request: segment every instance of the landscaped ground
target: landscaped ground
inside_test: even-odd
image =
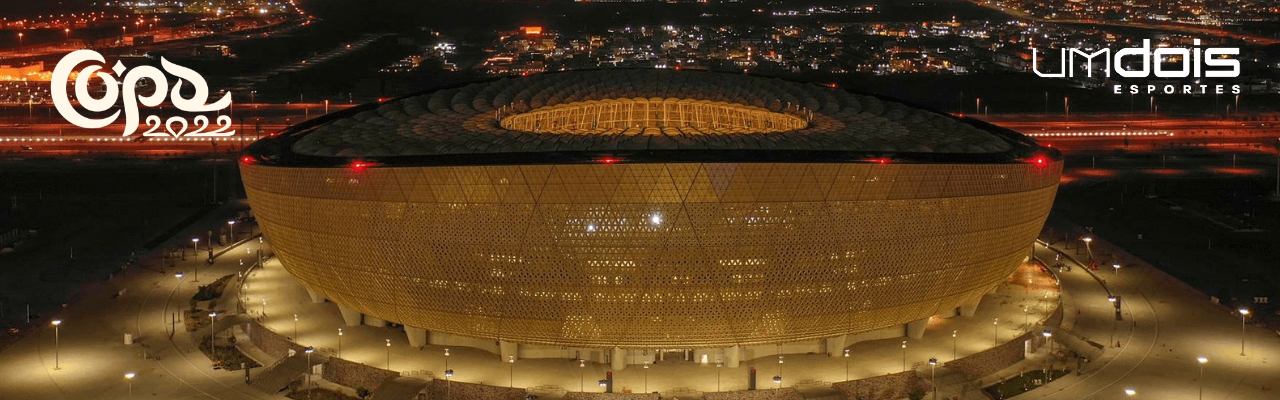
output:
[[[1002,399],[1011,397],[1039,387],[1068,374],[1069,371],[1061,369],[1049,370],[1049,379],[1046,379],[1045,370],[1038,370],[1030,371],[1002,382],[984,389],[996,399]]]

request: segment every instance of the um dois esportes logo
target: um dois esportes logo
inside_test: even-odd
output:
[[[1093,73],[1095,58],[1100,58],[1105,76],[1109,78],[1112,72],[1127,78],[1147,78],[1153,76],[1161,78],[1234,78],[1240,75],[1241,61],[1227,57],[1240,54],[1240,48],[1200,48],[1200,39],[1194,39],[1194,48],[1158,47],[1153,50],[1150,39],[1143,39],[1141,48],[1125,48],[1113,53],[1111,49],[1105,48],[1092,52],[1084,51],[1080,49],[1059,49],[1059,73],[1040,72],[1038,48],[1032,48],[1032,69],[1035,74],[1042,77],[1070,78],[1074,76],[1076,67],[1079,63],[1090,77]],[[1125,59],[1135,57],[1139,59],[1137,69],[1126,68]],[[1176,68],[1166,68],[1165,60],[1178,60],[1174,63]],[[1077,57],[1083,60],[1077,62]]]
[[[159,115],[141,116],[142,109],[160,106],[167,99],[179,110],[191,113],[213,112],[230,108],[232,101],[230,92],[214,103],[207,103],[209,92],[207,83],[199,73],[161,58],[161,69],[145,65],[127,69],[119,60],[110,70],[104,70],[105,58],[94,50],[77,50],[62,58],[53,71],[51,82],[51,96],[58,112],[71,123],[82,128],[97,129],[115,123],[123,111],[125,125],[123,136],[130,136],[138,130],[141,120],[150,128],[142,135],[153,137],[222,137],[234,135],[230,115],[221,115],[216,118],[218,129],[211,131],[209,118],[199,114],[189,121],[186,117],[174,116],[163,121]],[[83,115],[72,104],[67,92],[67,84],[73,76],[76,72],[74,88],[78,104],[88,112],[103,113],[123,102],[122,109],[102,118],[90,118]],[[103,81],[103,95],[99,98],[92,97],[88,83],[94,76]],[[149,94],[138,93],[138,84],[148,80],[155,90]],[[188,98],[182,95],[183,84],[190,84],[195,91]],[[166,72],[178,79],[171,86]],[[91,62],[98,63],[88,65],[77,72],[76,67]],[[187,128],[196,128],[189,132]]]

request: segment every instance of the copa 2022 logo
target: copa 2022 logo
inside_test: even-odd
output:
[[[189,121],[186,117],[174,116],[164,120],[158,115],[142,116],[143,108],[157,107],[167,99],[179,110],[192,113],[214,112],[230,108],[232,101],[230,92],[214,103],[207,103],[209,95],[208,85],[201,75],[193,70],[173,63],[161,56],[161,69],[145,65],[127,69],[119,60],[110,70],[104,70],[105,58],[94,50],[77,50],[62,58],[53,71],[51,82],[51,96],[57,110],[66,120],[79,127],[90,129],[101,128],[116,122],[123,111],[125,126],[123,136],[130,136],[138,131],[141,120],[150,128],[141,134],[148,137],[222,137],[235,135],[230,116],[222,115],[216,118],[217,128],[211,130],[209,118],[203,115],[197,115]],[[72,78],[76,72],[74,89],[78,104],[89,112],[103,113],[123,102],[122,109],[102,118],[87,118],[74,107],[68,95],[68,83]],[[101,97],[94,98],[89,89],[92,76],[102,80],[103,92]],[[149,94],[139,94],[138,85],[149,80],[155,90]],[[194,92],[189,98],[181,94],[185,82],[193,86]],[[166,72],[178,78],[171,87]],[[97,62],[89,65],[77,72],[76,68],[82,64]]]

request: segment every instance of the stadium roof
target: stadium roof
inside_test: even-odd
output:
[[[293,156],[327,164],[326,158],[414,159],[443,164],[499,162],[504,155],[527,163],[531,160],[564,161],[564,154],[667,154],[656,161],[686,161],[686,153],[710,155],[737,154],[727,158],[743,161],[742,153],[820,154],[822,160],[828,154],[912,155],[921,159],[941,161],[965,154],[965,159],[1007,158],[1015,148],[1037,148],[1032,141],[1015,133],[976,121],[961,119],[883,99],[826,86],[739,74],[696,71],[614,69],[564,72],[505,78],[403,97],[388,102],[358,107],[297,125],[271,145],[250,149],[249,154]],[[565,110],[556,121],[579,120],[585,106],[608,107],[630,104],[637,108],[626,114],[634,116],[652,110],[658,121],[615,122],[611,125],[542,126],[531,121],[541,113],[551,115],[554,110]],[[661,110],[686,110],[691,120],[698,105],[731,114],[730,122],[672,124]],[[697,117],[704,122],[709,119],[705,111]],[[800,121],[790,125],[771,125],[790,121]],[[511,122],[524,117],[524,124]]]

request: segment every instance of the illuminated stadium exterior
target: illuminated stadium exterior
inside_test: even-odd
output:
[[[489,81],[364,106],[308,122],[250,147],[241,162],[242,177],[254,212],[281,263],[319,299],[336,302],[349,324],[402,323],[413,344],[465,345],[521,357],[564,357],[566,348],[595,361],[611,356],[615,367],[651,360],[648,349],[686,349],[734,366],[754,348],[788,345],[789,352],[836,352],[857,340],[920,335],[930,316],[966,314],[1023,262],[1051,207],[1061,172],[1061,155],[1014,132],[832,87],[733,74],[655,70],[607,70],[546,74]]]

